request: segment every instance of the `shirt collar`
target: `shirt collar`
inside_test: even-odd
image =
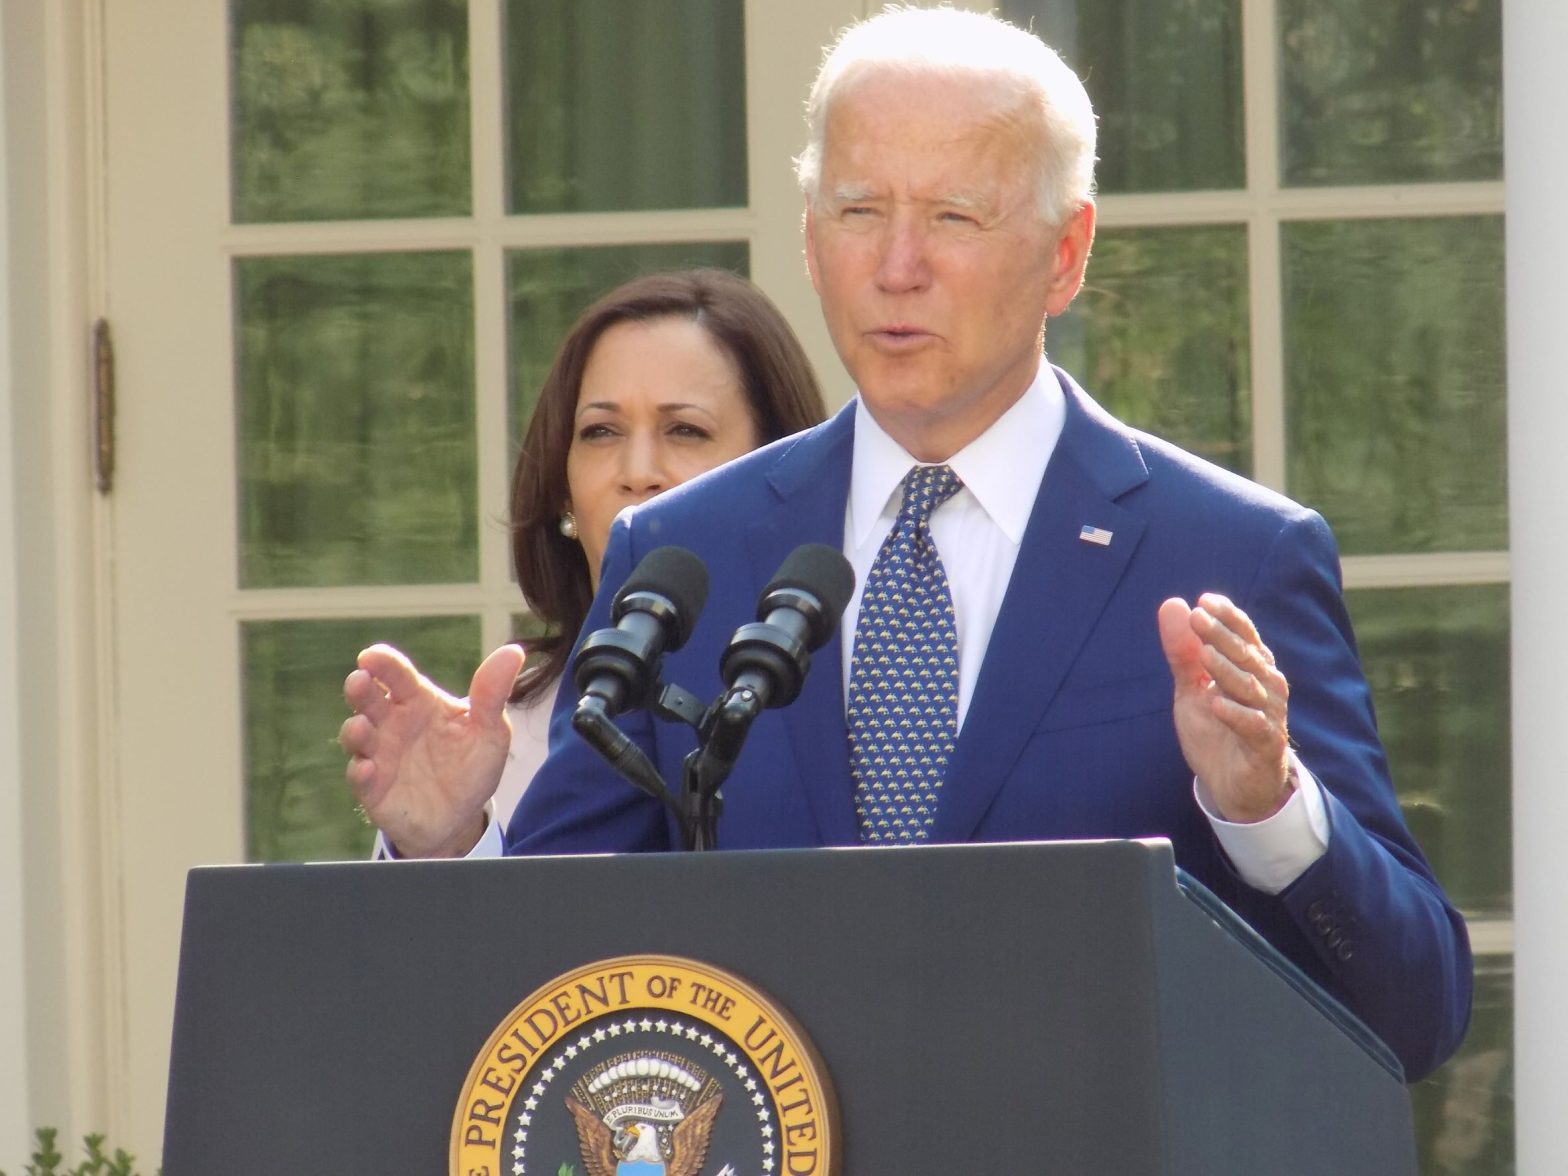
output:
[[[1049,365],[1043,361],[1035,378],[1023,394],[991,427],[947,461],[982,509],[1013,544],[1020,545],[1047,464],[1060,437],[1065,421],[1065,397]],[[920,463],[882,429],[861,400],[856,402],[848,528],[854,550],[863,546],[879,517],[897,512],[896,494],[909,468]]]

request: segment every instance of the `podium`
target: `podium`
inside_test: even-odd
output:
[[[512,1011],[540,986],[596,960],[636,954],[674,955],[722,967],[772,996],[814,1042],[838,1096],[839,1176],[923,1176],[991,1172],[1069,1173],[1073,1176],[1415,1175],[1410,1099],[1391,1054],[1213,899],[1180,877],[1166,841],[1120,841],[422,862],[200,868],[188,877],[162,1169],[169,1176],[335,1173],[428,1176],[448,1171],[452,1123],[471,1065]]]

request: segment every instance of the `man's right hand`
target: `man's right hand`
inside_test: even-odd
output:
[[[504,708],[525,657],[520,646],[506,645],[490,654],[474,673],[468,698],[455,698],[421,674],[403,653],[388,645],[374,645],[358,654],[356,669],[345,680],[344,697],[355,713],[341,725],[339,743],[351,755],[345,777],[366,814],[402,857],[463,857],[484,831],[484,806],[496,790],[509,752],[512,731]]]

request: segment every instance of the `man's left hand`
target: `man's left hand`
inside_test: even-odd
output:
[[[1278,813],[1290,796],[1287,720],[1288,684],[1247,614],[1221,594],[1204,593],[1193,608],[1180,598],[1167,599],[1160,607],[1158,621],[1162,645],[1175,679],[1173,714],[1179,742],[1188,765],[1203,784],[1219,818],[1236,823],[1254,823]]]

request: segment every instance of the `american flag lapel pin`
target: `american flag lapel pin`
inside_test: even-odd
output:
[[[1112,531],[1086,524],[1081,527],[1079,535],[1081,541],[1101,546],[1107,546],[1111,543],[1113,536]]]

